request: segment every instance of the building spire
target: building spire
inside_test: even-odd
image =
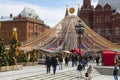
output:
[[[80,4],[78,4],[77,16],[79,15],[80,8]]]
[[[66,6],[66,10],[65,17],[69,15],[68,6],[67,4]]]

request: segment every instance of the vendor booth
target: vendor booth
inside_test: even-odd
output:
[[[42,49],[38,50],[40,51],[38,55],[38,63],[40,64],[44,64],[45,62],[46,55],[47,56],[51,57],[54,56],[58,56],[59,54],[57,51],[53,50],[52,51],[52,47],[51,49]]]
[[[111,66],[115,65],[115,58],[116,52],[114,51],[108,50],[104,50],[103,52],[102,50],[102,55],[103,65],[106,66]]]

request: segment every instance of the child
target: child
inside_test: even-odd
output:
[[[81,75],[82,68],[83,68],[81,63],[79,63],[77,67],[78,73],[78,77],[80,77],[80,74],[82,79],[82,73]]]
[[[85,72],[85,77],[86,79],[84,80],[90,80],[91,78],[90,73],[91,75],[92,70],[92,66],[90,64],[89,66],[86,73]]]

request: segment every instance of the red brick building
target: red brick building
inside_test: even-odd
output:
[[[18,34],[18,38],[20,42],[25,41],[33,37],[38,35],[39,34],[43,32],[47,29],[49,29],[49,27],[45,25],[43,20],[41,20],[37,14],[36,14],[34,10],[29,8],[25,7],[22,12],[17,15],[19,16],[13,17],[13,16],[11,13],[9,17],[2,17],[0,18],[1,28],[1,33],[4,40],[8,45],[10,41],[12,36],[14,26],[17,30]]]
[[[91,4],[91,0],[83,0],[83,4],[81,8],[80,10],[79,8],[78,15],[88,26],[89,26],[95,31],[99,34],[106,38],[107,39],[118,44],[120,44],[120,1],[118,0],[99,0],[97,5],[95,6],[97,7],[92,6]]]

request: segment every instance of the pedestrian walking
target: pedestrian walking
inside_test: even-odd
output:
[[[118,80],[118,71],[117,66],[115,66],[113,72],[114,80]]]
[[[77,66],[78,56],[75,54],[74,58],[74,62],[75,66]]]
[[[77,67],[78,73],[78,78],[80,78],[80,75],[82,79],[82,73],[81,72],[83,67],[81,63],[79,63]]]
[[[75,63],[75,58],[74,53],[71,58],[72,60],[72,67],[74,67]]]
[[[81,62],[83,69],[85,70],[86,65],[87,63],[84,58],[83,58]]]
[[[96,58],[96,64],[99,65],[99,63],[100,57],[98,55]]]
[[[68,66],[68,62],[69,60],[67,56],[65,58],[65,66]]]
[[[62,56],[59,56],[59,60],[58,58],[59,62],[59,70],[62,70],[63,69],[62,64],[63,66],[63,60]]]
[[[51,60],[52,65],[53,69],[53,74],[57,73],[56,72],[56,68],[58,64],[57,59],[57,57],[52,57]]]
[[[46,72],[46,74],[50,73],[51,67],[51,61],[50,57],[46,56],[45,64],[47,69]]]

